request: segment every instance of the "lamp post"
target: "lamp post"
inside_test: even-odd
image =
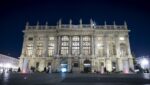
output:
[[[138,59],[138,62],[143,70],[146,71],[150,70],[150,58],[145,56],[141,57]]]

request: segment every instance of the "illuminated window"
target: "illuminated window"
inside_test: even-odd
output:
[[[84,35],[82,44],[83,48],[83,54],[86,55],[90,55],[91,53],[91,40],[90,36],[85,36]]]
[[[91,52],[91,47],[83,47],[83,54],[86,55],[90,55],[91,54],[90,50]]]
[[[50,58],[53,54],[54,56],[54,37],[49,37],[48,50],[48,55]]]
[[[123,40],[122,41],[126,39],[123,37],[119,37],[119,40]]]
[[[116,47],[114,43],[110,43],[109,46],[109,51],[110,55],[116,55]]]
[[[61,47],[61,54],[64,55],[68,54],[68,47]]]
[[[68,54],[69,46],[69,37],[67,36],[62,36],[61,41],[61,54],[64,55]]]
[[[49,43],[48,48],[48,56],[52,56],[54,53],[54,43]]]
[[[102,40],[102,37],[97,37],[97,40],[100,41]]]
[[[97,45],[98,53],[101,57],[104,55],[104,48],[103,50],[104,46],[102,43],[98,43]]]
[[[79,41],[79,36],[73,36],[72,41]]]
[[[69,37],[67,36],[62,36],[62,41],[69,41]]]
[[[54,40],[54,37],[49,37],[50,42],[52,40]]]
[[[90,37],[88,36],[84,36],[83,39],[83,41],[90,41]]]
[[[126,44],[122,43],[120,45],[120,54],[121,56],[125,56],[128,55],[127,48]]]
[[[33,44],[28,44],[27,47],[27,54],[28,56],[32,56],[33,54]]]
[[[62,46],[68,46],[70,44],[67,42],[62,42]]]
[[[76,55],[80,54],[80,49],[79,51],[80,45],[80,41],[79,43],[80,39],[79,36],[73,36],[72,39],[72,54]]]
[[[36,51],[37,55],[38,56],[42,56],[43,52],[43,44],[42,43],[38,43],[37,46],[37,53]]]

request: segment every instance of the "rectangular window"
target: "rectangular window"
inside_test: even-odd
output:
[[[33,44],[31,43],[27,45],[27,53],[25,53],[29,56],[32,56],[33,54]]]
[[[29,37],[28,40],[31,41],[33,40],[33,37]]]
[[[54,48],[55,44],[54,41],[54,37],[52,36],[50,36],[48,42],[48,56],[50,57],[54,55]]]
[[[81,54],[80,53],[80,40],[79,36],[73,36],[72,39],[72,54],[77,55]]]
[[[49,40],[52,41],[54,40],[54,37],[49,37]]]
[[[69,37],[67,36],[62,36],[61,39],[61,54],[63,55],[67,55],[69,51]]]
[[[83,48],[82,47],[83,51],[83,55],[90,55],[91,53],[91,37],[89,36],[83,36],[83,40],[82,44]]]
[[[48,56],[52,56],[54,53],[54,43],[49,43],[48,48]]]
[[[64,55],[68,54],[68,47],[61,47],[61,54]]]
[[[86,55],[90,55],[91,53],[91,47],[83,47],[83,54]]]
[[[37,52],[36,52],[38,56],[42,56],[43,52],[43,44],[42,43],[38,43],[37,46]]]

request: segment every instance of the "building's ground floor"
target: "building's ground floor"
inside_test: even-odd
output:
[[[37,58],[30,58],[24,57],[26,58],[20,58],[20,66],[21,70],[25,72],[26,71],[32,68],[35,68],[36,71],[44,71],[44,69],[50,67],[50,70],[53,72],[63,72],[61,71],[66,72],[64,71],[69,72],[98,72],[102,73],[107,72],[118,72],[123,71],[121,72],[128,73],[131,69],[133,70],[134,68],[133,63],[133,59],[131,58],[110,58],[112,57],[108,58],[104,57],[98,58],[82,58],[66,57],[55,58],[49,57],[50,58],[46,57],[48,58],[43,57]]]

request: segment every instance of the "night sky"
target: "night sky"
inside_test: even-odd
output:
[[[138,57],[143,55],[147,56],[148,54],[150,57],[150,2],[147,1],[149,0],[90,0],[52,0],[0,0],[0,53],[3,54],[9,55],[15,57],[19,57],[21,52],[23,40],[23,35],[22,30],[24,30],[26,22],[29,21],[30,25],[35,25],[39,20],[40,24],[45,24],[46,21],[48,21],[50,26],[51,25],[56,25],[56,23],[60,18],[62,19],[62,23],[69,23],[69,21],[70,17],[73,21],[73,24],[77,24],[79,23],[79,19],[82,18],[85,24],[89,23],[91,18],[95,20],[96,24],[103,25],[105,20],[109,24],[113,24],[113,21],[116,21],[116,24],[123,24],[125,20],[126,22],[127,20],[128,28],[131,30],[130,35],[130,41],[132,52]]]

